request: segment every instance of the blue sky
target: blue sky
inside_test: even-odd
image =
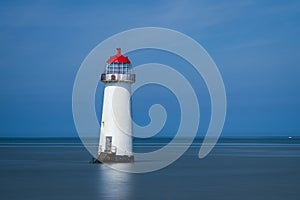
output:
[[[97,44],[112,35],[133,28],[151,26],[170,28],[188,35],[197,41],[207,50],[218,66],[225,84],[228,104],[227,117],[222,136],[245,136],[300,135],[300,77],[300,3],[296,1],[151,1],[97,1],[87,4],[83,1],[62,2],[58,1],[1,1],[0,9],[0,136],[5,137],[68,137],[77,136],[72,116],[72,89],[77,70],[85,57]],[[153,97],[157,88],[153,87],[132,97],[136,103],[133,114],[138,123],[147,124],[146,107],[155,101],[164,104],[173,96],[166,91],[164,96],[159,99],[150,98],[144,105],[138,102],[143,95],[148,94]],[[169,65],[175,64],[171,55],[158,55],[159,52],[141,51],[129,55],[134,65],[150,62],[159,62],[161,57]],[[194,82],[200,84],[200,89],[197,95],[201,100],[201,118],[199,135],[205,133],[209,120],[209,96],[201,79]],[[167,106],[173,112],[164,131],[168,132],[178,127],[178,109],[175,101]],[[101,92],[104,87],[100,85],[96,101],[101,103]],[[101,112],[101,104],[97,109]]]

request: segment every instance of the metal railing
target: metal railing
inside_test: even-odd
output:
[[[98,151],[98,156],[101,152],[114,153],[114,155],[117,151],[117,147],[115,146],[111,146],[111,149],[109,150],[104,149],[104,152],[102,149],[102,145],[100,145]]]
[[[123,82],[134,83],[135,81],[135,76],[136,78],[135,74],[117,74],[119,73],[109,74],[104,73],[102,74],[101,75],[101,81],[104,82]]]
[[[111,148],[111,152],[114,153],[118,152],[117,151],[117,147],[116,146],[112,146]]]

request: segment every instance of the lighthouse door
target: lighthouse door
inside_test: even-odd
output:
[[[111,152],[112,142],[112,136],[107,136],[106,139],[105,148],[105,152]]]

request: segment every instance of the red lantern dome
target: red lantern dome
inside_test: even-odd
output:
[[[117,54],[113,56],[110,57],[107,61],[107,63],[126,63],[130,64],[131,63],[129,59],[128,58],[128,57],[122,55],[121,52],[121,48],[117,48]]]

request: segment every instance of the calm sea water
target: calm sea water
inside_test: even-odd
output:
[[[263,138],[253,139],[222,139],[207,158],[199,160],[197,156],[201,140],[195,141],[191,148],[178,160],[169,166],[161,170],[144,174],[132,174],[119,172],[109,168],[105,165],[89,163],[91,156],[78,139],[0,139],[0,200],[31,199],[70,199],[74,200],[79,199],[97,200],[104,199],[231,199],[278,199],[283,200],[294,199],[300,199],[300,138],[287,139],[283,138]],[[134,141],[135,151],[150,151],[164,146],[169,139],[157,139],[152,141],[140,140]]]

